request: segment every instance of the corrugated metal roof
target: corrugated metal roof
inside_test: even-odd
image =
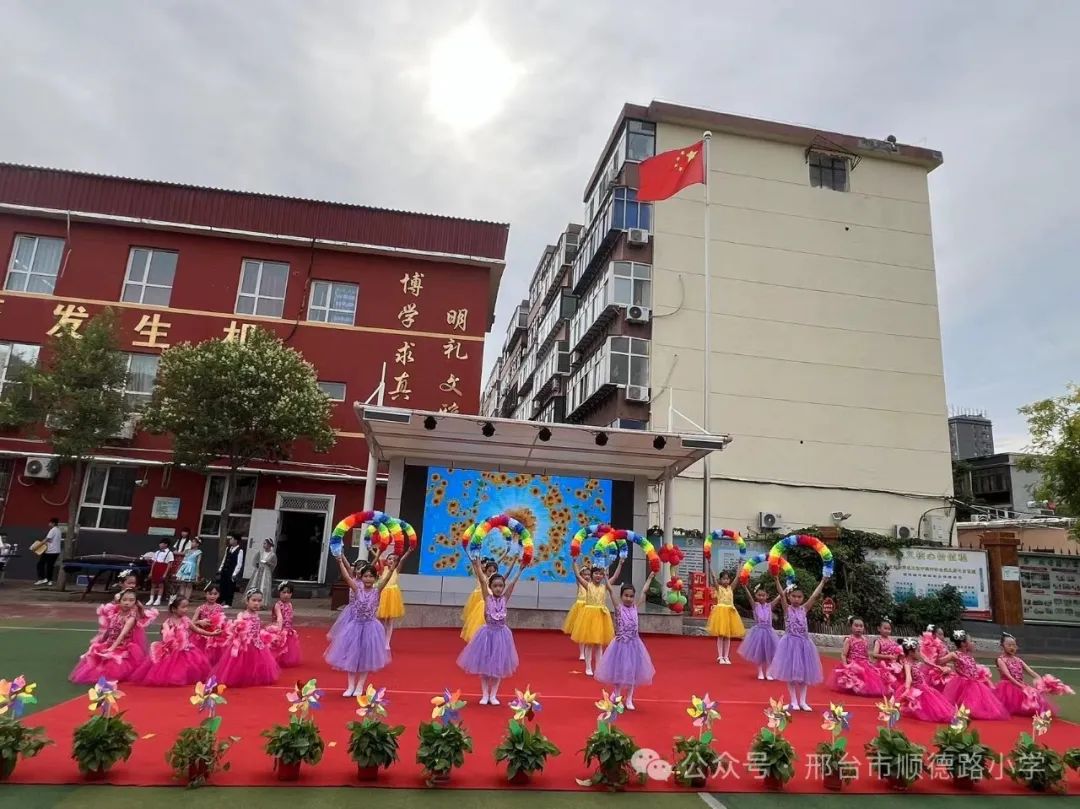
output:
[[[121,216],[204,226],[471,256],[504,261],[509,227],[504,224],[346,204],[176,184],[21,165],[0,163],[0,203]]]

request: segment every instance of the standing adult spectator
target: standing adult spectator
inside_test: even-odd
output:
[[[248,587],[248,591],[256,590],[263,594],[263,605],[271,605],[274,596],[273,579],[273,574],[277,564],[277,557],[274,551],[274,542],[268,538],[262,544],[261,552],[257,553],[254,572]]]
[[[219,566],[219,581],[220,601],[224,606],[233,607],[233,600],[237,585],[243,576],[244,552],[241,546],[241,537],[239,533],[230,533],[228,537],[228,543]]]
[[[60,557],[62,542],[62,535],[59,525],[59,519],[54,517],[49,522],[49,528],[44,540],[45,546],[44,550],[39,556],[37,564],[37,573],[39,580],[34,583],[38,586],[53,585],[56,561]]]

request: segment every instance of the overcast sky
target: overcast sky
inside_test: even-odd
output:
[[[0,0],[5,52],[0,64],[0,160],[426,211],[511,222],[508,265],[487,357],[490,366],[504,332],[507,314],[522,296],[541,251],[568,221],[579,221],[582,188],[622,103],[659,99],[873,137],[894,134],[903,142],[941,150],[946,164],[930,176],[948,391],[952,406],[986,409],[994,420],[999,448],[1016,449],[1026,442],[1018,405],[1060,392],[1067,380],[1078,380],[1077,304],[1080,300],[1080,156],[1072,139],[1080,133],[1080,2],[918,2],[836,5],[796,2],[566,1],[532,2],[366,1],[244,2],[28,2]]]

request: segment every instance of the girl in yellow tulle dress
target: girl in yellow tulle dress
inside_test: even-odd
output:
[[[484,597],[478,584],[468,598],[462,610],[462,628],[460,636],[467,644],[479,628],[485,624],[484,609]],[[482,572],[487,579],[498,573],[497,563],[492,558],[485,558],[482,562]],[[507,577],[512,570],[513,564],[507,573]]]
[[[607,605],[608,587],[617,583],[623,562],[621,559],[613,575],[609,578],[605,576],[605,569],[597,566],[590,567],[588,579],[582,571],[575,571],[578,582],[585,590],[584,602],[570,638],[583,647],[586,675],[593,676],[593,659],[598,662],[602,650],[614,639],[614,624]]]
[[[401,565],[411,552],[411,547],[399,558],[391,553],[383,561],[381,568],[391,567],[392,571],[388,580],[381,591],[376,616],[384,624],[386,640],[386,649],[390,649],[395,621],[405,616],[405,606],[398,580],[399,572]]]
[[[707,625],[707,633],[717,638],[717,662],[726,665],[730,665],[730,650],[732,638],[743,638],[745,634],[745,627],[741,618],[735,608],[731,574],[727,571],[722,571],[716,586],[716,603],[711,610]],[[712,579],[712,573],[710,569],[708,574]]]
[[[577,591],[576,598],[574,603],[568,612],[562,628],[563,633],[572,637],[575,628],[585,602],[585,588],[579,581],[577,584]],[[584,660],[584,644],[578,644],[579,648],[579,660]],[[585,568],[583,564],[582,568],[572,567],[576,577],[579,572]]]

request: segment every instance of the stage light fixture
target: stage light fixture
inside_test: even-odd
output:
[[[433,416],[428,415],[424,420],[423,425],[426,430],[435,430],[438,424],[437,419]]]
[[[656,436],[653,441],[653,448],[659,451],[663,450],[666,446],[666,439],[662,436]]]
[[[537,436],[540,441],[545,442],[549,441],[552,436],[551,430],[545,427],[539,430]]]
[[[492,437],[495,433],[495,429],[494,425],[490,422],[485,422],[482,427],[481,432],[484,437],[488,438]]]
[[[595,435],[595,444],[601,447],[607,445],[608,441],[608,437],[606,433],[600,432]]]

